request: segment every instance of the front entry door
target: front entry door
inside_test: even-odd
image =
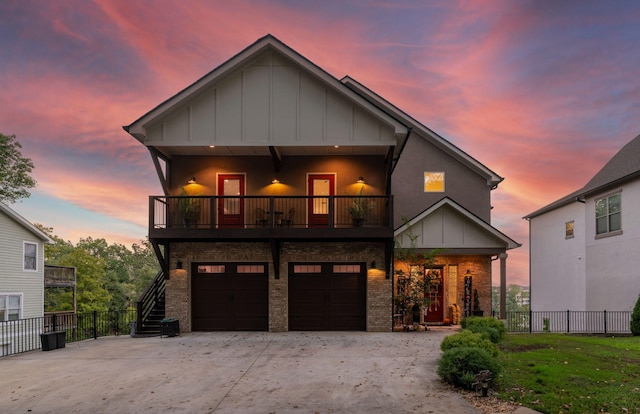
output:
[[[327,227],[329,222],[329,196],[333,196],[335,192],[335,175],[331,174],[309,174],[308,179],[308,195],[314,197],[310,197],[308,203],[308,223],[309,227]]]
[[[425,273],[431,277],[431,282],[427,290],[426,295],[431,300],[423,322],[443,322],[444,315],[443,308],[443,268],[432,268],[430,269],[425,269]]]
[[[244,227],[244,199],[241,197],[227,197],[230,196],[245,196],[245,178],[243,174],[218,174],[218,196],[228,196],[220,198],[218,202],[218,221],[219,227]]]

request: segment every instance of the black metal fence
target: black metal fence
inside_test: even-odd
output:
[[[66,343],[73,342],[105,336],[109,336],[130,333],[131,322],[136,322],[136,310],[122,310],[120,311],[96,311],[84,313],[57,313],[47,314],[42,317],[0,322],[0,356],[4,356],[36,350],[42,348],[41,334],[53,332],[65,332]]]
[[[509,333],[541,333],[545,332],[554,333],[610,334],[630,334],[630,323],[631,311],[572,311],[541,311],[507,312],[506,328]]]

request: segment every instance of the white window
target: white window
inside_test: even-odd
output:
[[[38,244],[29,242],[24,242],[24,252],[23,269],[26,271],[37,271],[37,256]]]
[[[22,294],[0,294],[0,321],[11,321],[20,319],[21,315]]]
[[[595,203],[596,221],[596,236],[603,235],[613,235],[622,233],[621,222],[621,194],[617,193],[600,199],[597,199]]]

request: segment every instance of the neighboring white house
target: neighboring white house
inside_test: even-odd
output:
[[[583,311],[627,311],[632,309],[640,293],[640,135],[626,145],[581,189],[526,216],[530,226],[530,266],[531,310],[536,311],[558,311],[562,310]]]
[[[9,207],[0,202],[0,322],[13,320],[30,318],[43,316],[44,264],[44,243],[54,243],[49,237]]]

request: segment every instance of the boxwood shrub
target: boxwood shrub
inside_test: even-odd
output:
[[[467,329],[475,333],[479,333],[483,335],[493,343],[498,343],[502,340],[506,333],[506,329],[504,323],[496,319],[489,317],[481,317],[471,316],[462,319],[461,326],[463,329]]]
[[[633,310],[631,315],[630,328],[631,331],[634,336],[640,336],[640,296],[639,296]]]
[[[490,370],[492,374],[490,384],[491,386],[498,377],[501,371],[501,366],[497,359],[484,349],[469,347],[459,347],[446,350],[442,355],[439,361],[437,372],[440,377],[445,381],[460,388],[471,389],[472,385],[475,380],[475,375],[484,370]]]
[[[487,339],[481,333],[474,333],[466,329],[449,336],[444,339],[441,344],[440,347],[443,352],[453,348],[466,347],[472,347],[484,349],[493,357],[498,357],[499,353],[499,350],[496,344]]]

